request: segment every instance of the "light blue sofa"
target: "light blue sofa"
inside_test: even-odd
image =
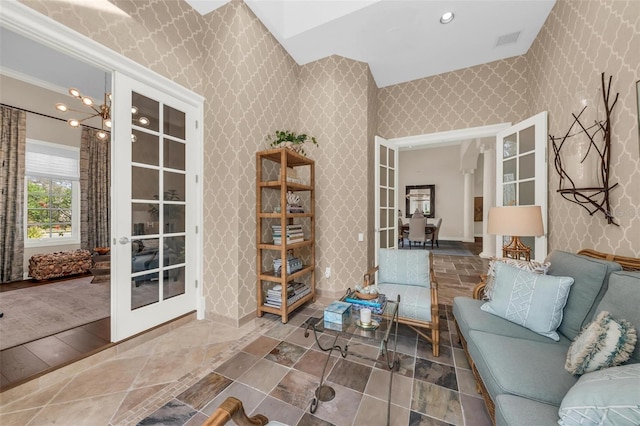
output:
[[[555,251],[549,256],[550,266],[548,274],[556,276],[570,276],[574,279],[558,330],[560,341],[555,341],[480,309],[485,301],[464,297],[456,297],[452,306],[458,333],[490,415],[496,425],[536,426],[557,424],[559,417],[558,411],[564,397],[579,380],[564,369],[568,348],[581,329],[603,310],[610,312],[614,317],[626,319],[640,331],[640,272],[623,271],[621,265],[615,262],[594,258],[586,255]],[[640,345],[637,345],[628,363],[640,363]],[[640,259],[623,258],[629,261],[625,265],[640,267]]]

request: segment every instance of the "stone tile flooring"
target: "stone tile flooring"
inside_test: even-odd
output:
[[[242,348],[229,359],[139,423],[143,425],[173,424],[178,425],[200,424],[230,395],[242,400],[248,414],[260,414],[289,425],[384,425],[386,421],[387,396],[390,374],[379,357],[378,362],[350,355],[343,359],[338,353],[333,353],[327,371],[327,381],[337,394],[332,401],[320,402],[315,415],[308,412],[327,354],[318,348],[312,335],[304,338],[304,325],[289,324],[278,324]],[[391,419],[393,425],[491,425],[483,403],[475,391],[475,385],[471,371],[455,334],[449,305],[442,305],[442,339],[441,356],[432,357],[431,345],[407,327],[400,325],[398,349],[400,356],[400,369],[393,377]],[[314,304],[295,314],[291,322],[299,323],[322,315],[322,305]],[[360,352],[375,359],[378,347],[363,345]]]
[[[285,326],[274,316],[266,315],[238,329],[208,320],[191,321],[163,333],[151,333],[141,345],[122,344],[0,394],[0,425],[70,424],[77,425],[120,425],[153,424],[190,425],[200,425],[228,394],[239,395],[249,412],[260,412],[288,424],[319,425],[336,424],[373,425],[385,423],[388,372],[378,364],[350,356],[346,359],[332,357],[329,378],[338,395],[332,402],[321,402],[314,416],[309,413],[310,394],[316,387],[326,354],[317,350],[299,326],[310,316],[319,316],[324,305],[319,302],[299,310]],[[392,424],[426,425],[456,424],[461,425],[482,425],[490,424],[483,403],[476,393],[473,377],[453,330],[451,313],[448,308],[443,312],[441,357],[433,358],[428,343],[405,330],[399,346],[401,351],[401,371],[393,376]],[[487,261],[478,257],[442,256],[434,255],[434,266],[439,284],[440,302],[448,306],[456,295],[470,295],[480,273],[486,270]],[[362,346],[363,354],[377,354],[377,348]],[[480,248],[477,244],[468,248],[477,254]]]

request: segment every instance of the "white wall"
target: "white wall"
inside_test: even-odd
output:
[[[463,237],[463,209],[464,179],[460,169],[460,146],[454,146],[431,148],[416,150],[400,151],[399,162],[398,204],[405,215],[405,186],[410,185],[418,185],[435,184],[435,216],[443,218],[439,236],[441,240],[448,240],[461,241]],[[482,185],[480,185],[480,194],[482,191]]]

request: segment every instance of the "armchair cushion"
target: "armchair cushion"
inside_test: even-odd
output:
[[[396,284],[400,284],[425,287],[430,288],[430,268],[429,251],[425,250],[418,251],[414,251],[387,249],[379,249],[379,262],[378,285],[387,283]]]
[[[399,293],[401,296],[399,307],[398,316],[404,318],[408,318],[420,321],[431,322],[431,298],[430,289],[422,286],[409,286],[405,284],[396,284],[386,283],[377,285],[381,293],[385,295],[388,300],[396,300]]]

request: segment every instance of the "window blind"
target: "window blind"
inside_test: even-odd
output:
[[[79,150],[76,148],[69,148],[58,145],[36,141],[28,140],[26,147],[26,156],[25,160],[26,172],[27,176],[54,178],[63,178],[69,180],[79,180]]]

